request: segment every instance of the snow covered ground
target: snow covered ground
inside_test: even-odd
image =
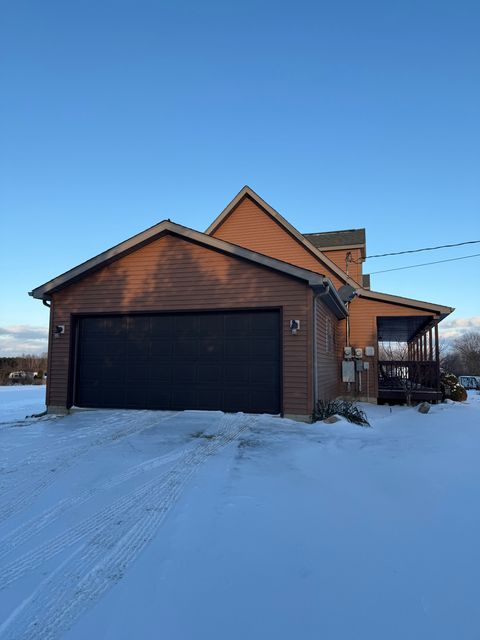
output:
[[[373,426],[372,430],[344,423],[305,425],[270,417],[198,412],[81,411],[65,417],[18,420],[31,412],[37,393],[36,410],[42,410],[44,388],[16,388],[0,392],[0,636],[1,640],[165,638],[169,640],[344,639],[479,639],[478,581],[480,561],[480,395],[470,392],[468,403],[434,406],[427,416],[405,407],[366,407]]]
[[[0,424],[7,421],[22,420],[28,415],[37,414],[45,411],[45,400],[46,386],[40,385],[36,386],[32,385],[16,385],[14,386],[0,386]]]

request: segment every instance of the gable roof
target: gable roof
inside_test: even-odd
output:
[[[337,232],[330,232],[314,234],[302,234],[246,184],[233,199],[208,227],[205,233],[210,234],[214,233],[242,200],[244,197],[249,197],[257,204],[292,236],[335,274],[339,279],[353,288],[357,296],[385,302],[429,311],[442,319],[452,312],[453,308],[408,298],[372,291],[361,286],[324,254],[316,245],[323,242],[323,238],[317,242],[311,236],[324,237],[335,234],[340,234],[337,238],[342,239],[342,234],[347,234],[343,238],[347,237],[351,240],[363,238],[363,246],[365,246],[365,229],[346,230]]]
[[[342,281],[355,287],[359,285],[352,279],[330,259],[326,256],[307,238],[296,229],[272,207],[246,184],[240,191],[210,225],[204,232],[209,235],[213,234],[220,226],[227,217],[232,213],[235,208],[245,197],[249,197],[279,224],[302,245]]]
[[[314,246],[320,250],[337,250],[343,248],[360,248],[363,259],[365,256],[366,239],[364,227],[359,229],[341,230],[327,232],[309,233],[303,234]]]
[[[325,294],[323,299],[329,308],[340,318],[346,317],[348,313],[335,288],[329,279],[323,275],[264,255],[177,224],[170,221],[165,220],[86,261],[29,292],[32,297],[44,300],[49,300],[52,294],[92,273],[167,234],[171,234],[237,258],[243,259],[286,275],[302,280],[316,292]]]

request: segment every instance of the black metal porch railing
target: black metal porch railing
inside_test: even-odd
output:
[[[439,367],[437,361],[418,361],[392,360],[390,361],[379,361],[378,365],[379,379],[379,390],[410,391],[420,391],[424,390],[433,391],[438,391],[440,382],[439,375]]]

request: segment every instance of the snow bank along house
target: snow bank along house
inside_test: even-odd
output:
[[[415,400],[439,400],[438,324],[453,308],[369,290],[369,277],[361,272],[366,249],[364,229],[323,233],[302,234],[246,185],[203,233],[165,220],[31,291],[31,295],[50,307],[47,407],[50,412],[65,412],[72,406],[103,408],[196,409],[271,413],[308,421],[318,399],[341,396],[372,401],[403,400],[409,392]],[[406,342],[408,357],[398,361],[379,361],[379,344],[391,342]]]

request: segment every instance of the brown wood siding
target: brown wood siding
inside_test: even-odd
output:
[[[376,399],[378,395],[378,351],[377,316],[431,316],[432,314],[426,311],[400,305],[363,298],[355,298],[350,304],[349,308],[350,316],[350,342],[352,347],[365,349],[366,346],[373,346],[375,350],[375,357],[364,357],[364,361],[369,362],[370,366],[368,374],[368,395],[370,399]],[[340,362],[343,358],[343,348],[346,343],[346,321],[340,321],[339,326],[338,355]],[[367,373],[363,372],[362,376],[363,382],[362,391],[359,395],[352,385],[350,395],[356,395],[367,396]],[[347,385],[340,382],[340,395],[348,395]]]
[[[243,199],[212,234],[213,236],[263,254],[324,275],[330,278],[337,288],[343,284],[335,274],[291,235],[266,212],[247,196]]]
[[[350,251],[353,261],[349,262],[348,271],[348,275],[361,285],[362,283],[362,274],[361,249],[342,249],[340,250],[335,250],[323,251],[322,253],[335,263],[338,267],[344,271],[346,270],[346,255]]]
[[[65,406],[67,401],[72,314],[117,313],[259,308],[274,307],[283,309],[283,413],[306,415],[311,413],[313,402],[311,390],[311,337],[308,332],[311,322],[311,290],[305,283],[240,259],[225,255],[171,235],[167,235],[88,276],[53,295],[52,320],[54,324],[65,324],[65,334],[50,341],[50,365],[48,381],[48,405]],[[300,319],[303,330],[293,337],[288,326],[291,319]]]
[[[316,306],[316,349],[317,377],[317,399],[333,399],[338,395],[340,376],[340,367],[337,352],[337,344],[339,335],[338,326],[338,320],[330,310],[323,304],[321,300],[318,300]]]

